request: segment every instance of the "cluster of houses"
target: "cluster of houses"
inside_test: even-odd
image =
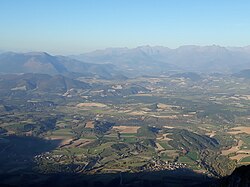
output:
[[[54,155],[48,152],[46,152],[35,156],[34,159],[34,160],[38,161],[45,160],[50,161],[59,162],[66,156],[64,155]]]
[[[188,167],[187,166],[186,164],[177,162],[164,161],[160,160],[152,160],[151,162],[143,167],[143,171],[153,171],[170,170],[174,170],[184,168]]]

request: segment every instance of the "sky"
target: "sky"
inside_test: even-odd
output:
[[[207,45],[236,46],[243,46],[250,45],[250,0],[0,0],[0,51],[44,51],[56,54],[78,54],[97,49],[102,49],[110,47],[127,47],[131,48],[144,45],[161,46],[176,48],[182,45]]]

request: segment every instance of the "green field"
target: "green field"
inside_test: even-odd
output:
[[[186,156],[190,158],[191,160],[195,161],[199,159],[199,157],[197,153],[198,152],[188,152],[188,154]]]
[[[138,135],[135,133],[121,133],[121,137],[136,137]]]
[[[242,139],[244,143],[241,147],[241,149],[250,149],[250,136],[246,136],[242,137]]]
[[[178,160],[178,162],[185,163],[194,163],[194,161],[188,157],[186,156],[180,156]]]
[[[136,142],[137,142],[137,138],[135,137],[124,137],[122,138],[123,142],[131,143]]]
[[[158,142],[164,149],[169,150],[173,149],[169,144],[163,141],[160,141]]]
[[[56,130],[52,132],[52,136],[60,136],[67,137],[71,137],[75,134],[73,134],[71,129],[58,129],[60,130]]]
[[[170,157],[167,153],[163,153],[160,155],[161,159],[162,159],[166,161],[172,161],[173,159],[173,157]]]
[[[250,156],[248,157],[243,158],[240,162],[244,162],[242,163],[246,162],[250,163]]]

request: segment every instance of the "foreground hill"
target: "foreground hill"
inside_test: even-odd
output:
[[[56,75],[52,76],[47,74],[36,74],[28,73],[26,74],[20,74],[18,75],[16,74],[0,75],[0,89],[1,91],[5,90],[20,91],[24,91],[33,90],[45,92],[64,92],[72,88],[79,88],[83,89],[90,88],[90,85],[86,83],[68,78],[61,75]]]
[[[223,186],[242,187],[246,187],[250,186],[250,165],[246,165],[248,166],[242,166],[238,168],[236,168],[232,174],[220,180],[220,183],[216,186]]]

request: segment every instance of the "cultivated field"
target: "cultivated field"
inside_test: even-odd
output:
[[[108,106],[102,103],[97,103],[91,102],[89,103],[80,103],[75,106],[80,107],[98,107],[103,108]]]
[[[230,157],[230,159],[235,160],[237,160],[238,163],[240,161],[244,158],[249,157],[249,155],[247,154],[237,154],[237,155]]]
[[[137,133],[137,130],[141,127],[137,126],[114,126],[113,129],[116,130],[121,133]]]
[[[237,145],[236,146],[232,146],[231,148],[227,150],[223,150],[221,151],[222,155],[227,155],[231,153],[233,153],[239,151],[241,146],[243,145],[243,141],[241,140],[239,140]]]
[[[93,129],[94,127],[94,121],[88,121],[85,126],[85,128],[88,128]]]
[[[243,133],[250,134],[250,127],[242,126],[238,126],[240,127],[236,127],[229,129],[232,130],[227,133],[232,134],[234,135]]]

